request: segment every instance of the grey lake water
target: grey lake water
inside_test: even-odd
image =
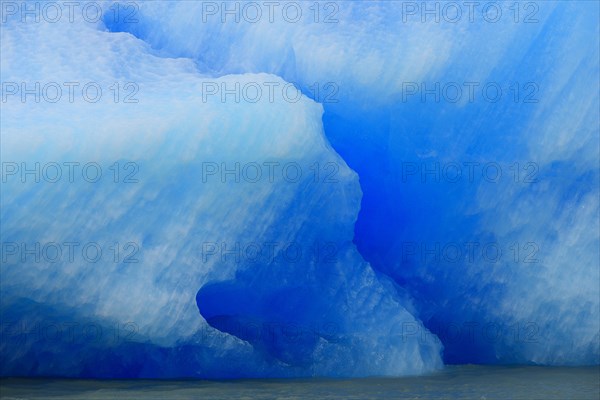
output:
[[[192,380],[89,380],[5,378],[0,381],[0,398],[8,400],[25,399],[181,399],[488,399],[525,399],[529,400],[568,399],[600,399],[600,367],[558,368],[554,367],[518,366],[511,367],[463,365],[459,366],[448,366],[442,371],[428,376],[395,378],[333,379],[242,380],[220,381]]]

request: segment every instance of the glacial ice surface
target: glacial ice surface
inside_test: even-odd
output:
[[[248,70],[272,72],[292,81],[324,105],[324,131],[334,147],[359,175],[364,196],[353,239],[361,252],[375,269],[391,277],[414,298],[420,319],[442,340],[446,362],[533,363],[556,365],[597,364],[600,360],[600,332],[599,125],[599,38],[597,33],[598,3],[549,1],[526,5],[517,19],[509,7],[502,7],[503,17],[491,24],[480,12],[451,24],[441,16],[439,24],[419,11],[413,16],[400,2],[340,2],[335,23],[315,23],[308,17],[292,25],[283,21],[238,24],[222,13],[200,25],[193,23],[207,13],[200,5],[155,3],[141,10],[141,23],[130,26],[114,23],[111,29],[131,31],[161,53],[194,58],[198,64],[221,74]],[[407,95],[407,87],[415,82],[431,91],[439,84],[439,100],[420,87],[416,95]],[[486,84],[499,85],[503,95],[496,101],[494,89],[482,92]],[[328,81],[336,84],[335,97],[322,90]],[[312,4],[304,3],[303,14],[312,16]],[[456,99],[453,83],[462,88],[462,95]],[[477,84],[472,100],[468,84]]]
[[[357,176],[330,146],[322,130],[322,106],[303,95],[294,101],[284,100],[281,93],[250,103],[202,97],[206,84],[287,85],[279,76],[261,73],[214,76],[185,59],[156,57],[144,42],[127,33],[112,33],[87,23],[25,24],[10,20],[3,28],[2,78],[9,82],[95,82],[105,89],[117,82],[138,83],[137,103],[115,103],[111,92],[95,104],[78,99],[50,104],[14,101],[3,103],[2,159],[20,166],[59,164],[64,170],[65,178],[53,183],[54,170],[42,171],[39,183],[20,174],[8,175],[2,189],[2,218],[3,262],[2,267],[3,375],[49,375],[97,377],[180,377],[351,376],[421,374],[441,367],[441,344],[435,336],[403,336],[403,330],[426,332],[406,297],[396,293],[390,280],[374,271],[352,244],[354,222],[360,207],[361,191]],[[79,175],[88,162],[101,167],[103,175],[96,183],[94,168],[83,178]],[[72,179],[66,179],[68,162],[79,162]],[[79,243],[70,257],[67,243]],[[238,163],[242,172],[231,176]],[[96,258],[96,245],[103,255]]]
[[[9,102],[2,106],[2,161],[94,161],[106,167],[119,160],[139,164],[138,184],[116,185],[112,181],[33,184],[10,180],[2,188],[2,242],[63,241],[139,243],[138,264],[81,261],[49,265],[12,258],[2,265],[2,319],[31,330],[40,321],[95,323],[107,332],[97,340],[35,340],[5,331],[3,375],[130,376],[134,377],[347,376],[417,374],[440,368],[441,361],[559,365],[598,364],[600,356],[599,107],[597,2],[539,2],[535,23],[524,24],[505,17],[495,24],[462,20],[458,24],[403,22],[402,8],[391,2],[340,2],[335,24],[297,22],[222,23],[218,17],[202,22],[202,2],[141,2],[137,23],[22,24],[11,20],[3,24],[2,81],[58,81],[139,82],[139,104],[44,104]],[[286,180],[222,183],[219,174],[202,179],[207,163],[296,162],[307,173],[313,166],[338,165],[334,183],[305,174],[296,184]],[[203,83],[293,82],[304,94],[300,101],[220,102],[218,96],[202,98]],[[477,96],[474,101],[421,101],[420,94],[403,98],[406,82],[424,82],[429,87],[450,82],[501,82],[505,95],[496,103]],[[274,244],[283,251],[258,262],[212,253],[216,245]],[[491,162],[499,166],[503,176],[490,182],[480,172],[470,180],[464,163],[481,166]],[[425,169],[460,164],[464,176],[455,183],[440,173],[424,174]],[[114,327],[133,321],[137,333],[129,340],[113,340]],[[291,263],[282,246],[298,244],[303,253]],[[503,251],[500,257],[481,251],[491,243]],[[533,87],[535,103],[523,103]],[[458,260],[443,248],[462,251]]]

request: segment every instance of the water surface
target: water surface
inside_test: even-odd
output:
[[[149,400],[180,399],[487,399],[525,399],[529,400],[572,399],[580,400],[589,399],[598,400],[600,396],[600,367],[565,368],[524,366],[507,367],[463,365],[446,367],[443,371],[432,375],[418,377],[347,379],[339,380],[321,379],[205,381],[195,380],[169,381],[145,380],[88,380],[8,378],[0,381],[0,398],[8,400],[25,399],[139,399]]]

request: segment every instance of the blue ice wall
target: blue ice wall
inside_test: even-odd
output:
[[[109,88],[115,81],[139,84],[138,104],[116,104],[112,101],[47,104],[12,99],[2,105],[2,162],[96,162],[106,171],[115,164],[137,166],[136,183],[115,186],[114,180],[36,183],[11,174],[2,185],[2,262],[3,375],[51,375],[109,377],[159,377],[354,376],[419,374],[437,369],[444,362],[525,363],[572,365],[599,363],[599,184],[598,4],[590,2],[519,3],[519,15],[504,2],[502,19],[478,13],[455,22],[431,20],[397,2],[339,2],[320,10],[318,22],[310,3],[301,3],[304,17],[294,23],[281,18],[256,22],[223,18],[201,2],[156,2],[140,2],[133,22],[106,14],[99,23],[23,23],[13,15],[2,26],[2,82],[95,81]],[[50,263],[7,245],[51,242],[134,244],[136,264],[107,257],[92,263],[83,257]],[[293,83],[302,93],[300,100],[223,101],[219,96],[207,96],[207,85]],[[306,173],[298,179],[228,180],[222,170],[237,163],[293,163]],[[237,245],[252,251],[260,245],[260,257],[227,253]]]
[[[158,52],[194,58],[201,66],[221,72],[248,70],[273,72],[299,84],[308,95],[323,103],[325,133],[336,149],[359,175],[364,196],[353,239],[366,259],[414,296],[420,317],[443,341],[446,362],[485,362],[561,364],[597,363],[599,355],[599,248],[598,216],[599,80],[598,4],[587,2],[497,3],[456,16],[452,2],[436,2],[427,7],[415,2],[339,3],[333,23],[277,23],[237,24],[220,9],[215,18],[199,5],[161,9],[166,4],[143,10],[143,22],[131,29],[115,25],[149,42]],[[166,13],[172,16],[169,32],[153,30]],[[203,25],[186,24],[183,12],[206,18]],[[312,16],[313,9],[307,4],[302,13]]]
[[[35,89],[35,82],[91,82],[109,93],[93,102],[77,94],[52,103],[12,94],[14,86],[5,85],[2,125],[3,182],[2,187],[2,375],[93,377],[206,378],[399,375],[428,373],[442,367],[440,341],[419,322],[409,298],[396,292],[390,279],[372,270],[351,241],[362,195],[357,176],[331,147],[322,130],[323,107],[277,76],[264,73],[216,75],[197,67],[191,60],[155,56],[146,43],[127,33],[109,33],[102,24],[90,24],[80,20],[51,23],[22,22],[13,18],[3,25],[2,75],[6,82],[25,82]],[[235,85],[288,88],[252,102],[205,95],[207,88]],[[133,102],[115,101],[115,84],[134,84]],[[406,332],[428,334],[424,338]]]

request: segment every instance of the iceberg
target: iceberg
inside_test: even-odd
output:
[[[278,74],[324,105],[324,131],[335,149],[358,174],[364,195],[353,239],[362,255],[376,270],[392,278],[413,299],[418,315],[443,344],[446,363],[533,363],[547,365],[599,364],[600,358],[600,282],[599,177],[599,41],[597,33],[598,4],[550,1],[546,2],[466,4],[453,2],[338,2],[329,10],[319,9],[333,18],[326,23],[315,17],[315,4],[303,3],[301,17],[292,23],[282,15],[249,22],[250,10],[236,12],[235,3],[218,3],[213,9],[202,3],[168,4],[162,1],[141,6],[139,24],[108,23],[113,31],[127,31],[149,43],[158,53],[191,58],[203,67],[221,74],[251,70]]]
[[[591,365],[600,364],[599,108],[599,4],[591,2],[492,3],[471,8],[457,2],[436,2],[428,12],[421,2],[287,2],[275,7],[271,2],[100,2],[97,19],[76,10],[73,19],[57,18],[40,2],[38,20],[22,17],[22,9],[2,4],[2,300],[2,376],[196,378],[409,375],[429,373],[448,363]]]
[[[23,24],[13,20],[4,24],[2,67],[6,100],[3,106],[2,271],[2,375],[22,375],[118,378],[322,376],[353,376],[419,374],[441,368],[441,344],[433,334],[423,340],[412,331],[428,332],[414,315],[411,303],[391,289],[392,283],[365,262],[352,243],[354,223],[360,207],[361,191],[356,174],[331,147],[322,130],[323,108],[280,77],[264,73],[213,75],[186,59],[157,57],[143,41],[127,33],[112,33],[86,21]]]

